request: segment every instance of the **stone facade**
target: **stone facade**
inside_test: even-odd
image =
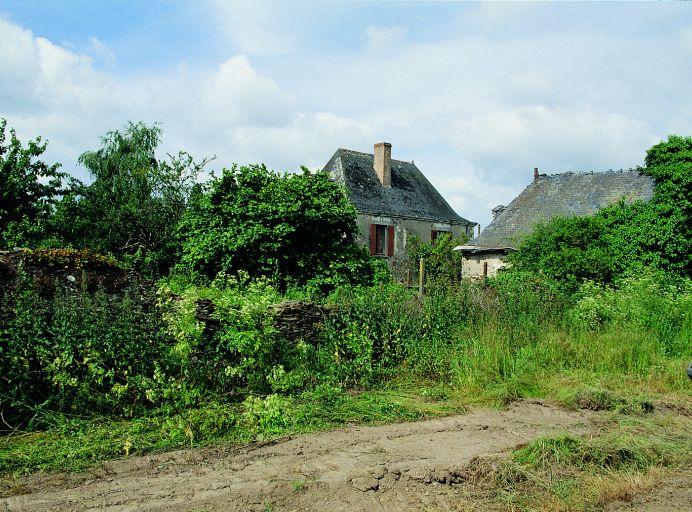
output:
[[[492,277],[496,276],[499,270],[507,265],[504,261],[507,251],[501,249],[480,251],[471,249],[467,250],[461,249],[462,255],[462,278],[477,278]]]
[[[473,236],[473,226],[432,221],[403,217],[362,214],[357,215],[357,224],[359,232],[359,241],[364,247],[369,247],[371,243],[370,238],[371,225],[377,225],[392,226],[394,235],[392,261],[392,265],[406,258],[407,242],[410,235],[415,234],[425,243],[430,242],[432,237],[433,231],[451,233],[454,238],[463,235]]]

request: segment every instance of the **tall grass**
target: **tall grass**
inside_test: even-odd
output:
[[[363,385],[404,372],[421,378],[436,379],[471,391],[470,396],[506,401],[522,396],[539,396],[554,393],[564,385],[627,387],[665,392],[688,392],[684,364],[692,355],[691,293],[686,285],[677,288],[667,285],[661,276],[648,274],[624,280],[618,288],[600,288],[587,283],[575,297],[565,297],[550,282],[511,273],[487,284],[464,283],[455,286],[436,282],[422,299],[412,292],[396,286],[341,290],[331,297],[334,321],[327,326],[331,353],[340,354],[331,374]]]

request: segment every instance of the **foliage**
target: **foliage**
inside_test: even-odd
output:
[[[650,271],[638,276],[630,276],[620,280],[616,289],[611,286],[599,286],[592,282],[585,282],[576,294],[576,303],[570,312],[570,320],[580,326],[593,331],[601,331],[609,326],[620,324],[638,325],[655,332],[662,343],[662,348],[669,353],[680,353],[689,341],[683,337],[692,330],[692,298],[689,281],[683,281],[681,285],[685,290],[680,292],[675,284],[663,273]]]
[[[690,353],[689,287],[671,286],[660,273],[631,278],[605,289],[586,286],[573,301],[567,300],[554,282],[530,274],[508,273],[482,283],[434,284],[423,297],[398,284],[339,287],[322,301],[328,315],[315,336],[292,342],[280,338],[273,326],[272,306],[284,297],[267,282],[221,275],[208,286],[197,286],[179,277],[161,282],[157,309],[147,309],[137,297],[117,298],[77,291],[59,293],[53,301],[37,295],[30,287],[22,288],[10,309],[5,301],[0,332],[2,356],[2,378],[3,418],[26,429],[49,425],[49,440],[15,448],[28,459],[0,459],[5,468],[57,467],[60,463],[51,450],[68,450],[78,463],[169,447],[205,444],[215,439],[250,440],[355,421],[372,421],[419,417],[424,412],[367,394],[353,396],[350,391],[402,386],[415,387],[422,400],[446,400],[450,393],[466,400],[504,403],[525,396],[553,396],[572,406],[614,410],[636,415],[651,409],[642,393],[685,395],[687,380],[683,370]],[[585,324],[593,308],[610,312],[594,326]],[[93,416],[107,414],[113,427],[97,427]],[[65,417],[50,410],[84,416],[64,426]],[[670,311],[656,319],[656,304]],[[89,442],[79,447],[79,436],[89,436]],[[131,417],[132,421],[122,425],[112,422]],[[38,414],[32,423],[18,423]]]
[[[45,236],[45,224],[51,212],[52,206],[62,191],[62,183],[67,174],[59,171],[60,164],[49,165],[40,159],[47,147],[40,137],[28,143],[25,148],[17,137],[14,128],[9,130],[10,139],[7,143],[6,120],[0,118],[0,203],[0,247],[33,246]]]
[[[539,272],[562,282],[566,289],[575,290],[584,279],[606,284],[627,273],[637,271],[643,267],[652,267],[688,276],[692,266],[692,137],[670,136],[668,141],[657,144],[647,152],[646,166],[639,171],[655,179],[654,196],[649,202],[621,203],[605,208],[591,217],[556,218],[538,226],[522,242],[518,251],[507,257],[516,270]]]
[[[455,238],[451,234],[441,233],[434,242],[424,243],[419,236],[414,234],[409,236],[407,242],[407,253],[415,272],[420,258],[425,259],[425,273],[428,280],[438,280],[457,281],[461,280],[462,254],[458,251],[453,251],[454,247],[465,244],[470,238],[466,235]]]
[[[174,296],[170,288],[164,285],[160,291],[167,331],[175,343],[170,353],[171,363],[176,369],[176,373],[189,389],[202,389],[240,397],[255,393],[268,393],[273,390],[284,391],[304,387],[308,376],[302,369],[302,364],[311,349],[305,344],[292,345],[284,342],[277,334],[273,326],[272,306],[280,301],[280,294],[265,280],[250,281],[221,275],[207,287],[191,287],[184,290],[180,296]],[[211,319],[216,327],[211,331],[206,329],[197,316],[198,303],[204,300],[211,301],[213,310]]]
[[[147,390],[154,375],[163,343],[160,337],[157,316],[148,310],[141,297],[128,296],[112,297],[100,290],[95,293],[59,288],[52,297],[43,296],[27,275],[21,277],[16,289],[4,295],[0,304],[0,407],[7,421],[24,421],[50,410],[58,410],[78,414],[104,413],[131,416],[137,414],[146,403]]]
[[[354,207],[341,188],[322,173],[313,174],[304,168],[302,174],[282,174],[269,170],[262,165],[224,169],[223,174],[205,185],[203,193],[199,194],[182,220],[179,233],[182,249],[181,268],[211,277],[222,271],[230,275],[244,271],[253,276],[265,276],[283,285],[309,283],[318,289],[322,284],[329,288],[341,283],[352,281],[369,282],[372,276],[368,257],[354,243],[357,232]]]
[[[76,184],[58,205],[51,223],[54,233],[67,244],[79,248],[87,248],[100,253],[113,255],[121,261],[153,275],[162,275],[172,266],[177,257],[176,228],[193,188],[195,179],[208,161],[195,162],[191,156],[183,152],[168,156],[167,160],[157,159],[156,152],[161,140],[162,131],[157,125],[149,126],[142,123],[129,123],[124,130],[108,132],[101,140],[102,145],[100,149],[83,153],[78,162],[88,170],[93,181],[88,185]]]
[[[64,197],[51,221],[75,245],[98,245],[108,256],[76,251],[31,251],[25,262],[88,270],[88,262],[111,268],[114,256],[153,273],[162,272],[174,261],[176,240],[182,247],[178,272],[158,282],[157,297],[59,285],[49,294],[21,268],[17,286],[0,292],[0,411],[5,422],[21,429],[47,428],[47,433],[0,456],[1,470],[55,469],[66,456],[79,468],[95,460],[178,446],[198,446],[221,438],[242,441],[358,421],[409,419],[442,412],[433,402],[461,395],[468,401],[504,403],[523,397],[555,397],[572,406],[619,411],[636,418],[651,409],[647,396],[689,395],[684,366],[692,356],[691,286],[681,269],[688,192],[688,139],[674,138],[650,150],[646,169],[658,179],[653,202],[614,206],[591,218],[559,219],[532,234],[534,244],[522,247],[514,269],[482,282],[458,281],[457,241],[443,237],[435,245],[412,242],[412,257],[426,257],[429,279],[424,296],[393,282],[382,260],[372,259],[355,246],[355,213],[343,190],[322,174],[281,175],[262,166],[231,168],[205,186],[191,187],[197,163],[156,162],[154,153],[160,134],[157,128],[131,124],[124,133],[109,133],[101,150],[83,155],[82,161],[95,175],[94,183]],[[588,449],[582,441],[563,438],[528,447],[514,462],[524,467],[543,468],[541,461],[585,468],[601,465],[614,455],[600,445],[592,460],[581,459]],[[325,313],[322,322],[296,340],[283,339],[275,327],[275,305],[288,298],[315,301]],[[663,217],[662,238],[645,239],[627,229],[644,230],[654,215]],[[629,459],[612,467],[641,469],[658,460],[618,451]],[[96,206],[122,187],[126,192],[116,198],[107,220]],[[414,405],[400,395],[402,387],[418,389]],[[624,227],[625,215],[636,215]]]

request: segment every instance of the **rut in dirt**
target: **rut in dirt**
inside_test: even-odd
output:
[[[23,494],[0,500],[0,510],[18,511],[92,510],[125,511],[308,510],[360,510],[465,509],[452,484],[468,479],[468,464],[478,457],[492,456],[510,451],[538,437],[564,432],[580,435],[591,430],[600,413],[589,411],[568,411],[542,402],[525,400],[514,403],[505,411],[483,410],[459,416],[409,423],[370,427],[354,426],[334,431],[300,436],[262,445],[181,451],[109,462],[82,474],[25,477],[20,487]]]

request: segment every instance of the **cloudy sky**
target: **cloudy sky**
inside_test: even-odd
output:
[[[321,168],[338,146],[370,152],[375,141],[392,142],[394,159],[414,160],[461,216],[487,224],[492,206],[507,203],[530,182],[533,166],[547,172],[628,168],[642,163],[645,149],[672,133],[692,135],[692,3],[526,3],[232,3],[217,1],[47,1],[1,0],[0,5],[0,112],[24,139],[41,135],[49,140],[49,157],[77,176],[86,176],[75,160],[81,152],[98,147],[99,136],[132,120],[161,123],[164,130],[163,152],[184,149],[198,157],[217,156],[210,168],[262,161],[274,169]]]

